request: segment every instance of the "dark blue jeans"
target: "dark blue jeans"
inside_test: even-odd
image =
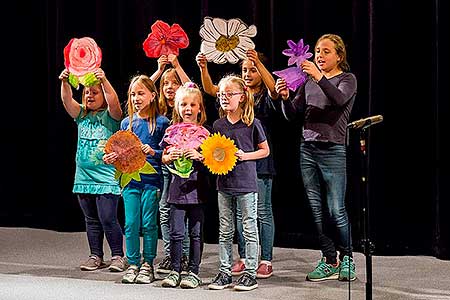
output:
[[[85,217],[86,231],[91,254],[97,255],[102,259],[104,255],[103,246],[104,235],[106,238],[111,250],[111,256],[124,256],[123,245],[123,235],[122,230],[118,221],[117,214],[118,203],[120,196],[111,194],[77,194],[78,201]]]
[[[321,142],[302,142],[300,146],[300,168],[305,189],[315,224],[318,235],[319,243],[322,253],[327,259],[327,263],[335,263],[337,254],[336,248],[340,251],[340,260],[345,255],[352,256],[352,245],[350,224],[348,218],[345,206],[346,185],[347,181],[346,166],[346,150],[345,145]],[[328,217],[330,222],[334,227],[337,232],[337,238],[336,245],[332,238],[326,235],[324,231],[324,216]]]
[[[199,266],[201,261],[202,247],[202,228],[204,220],[204,204],[190,204],[182,205],[170,204],[170,254],[173,269],[180,273],[181,271],[181,260],[183,249],[183,245],[185,238],[185,234],[186,230],[185,225],[187,223],[190,245],[189,254],[189,271],[199,275]],[[187,222],[184,221],[187,217]]]

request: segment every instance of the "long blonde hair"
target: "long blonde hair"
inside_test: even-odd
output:
[[[235,75],[227,75],[220,80],[218,84],[219,90],[221,86],[233,84],[243,93],[245,100],[239,103],[239,105],[242,109],[242,113],[240,117],[243,123],[249,126],[253,123],[254,117],[254,99],[253,95],[245,84],[245,82],[242,78]],[[222,117],[226,116],[226,112],[220,106],[219,112],[219,116]]]
[[[207,117],[206,116],[204,102],[202,93],[199,88],[195,83],[191,82],[187,82],[182,86],[180,86],[176,92],[175,99],[175,103],[172,116],[172,123],[174,124],[184,122],[179,111],[179,103],[188,95],[192,95],[196,96],[199,101],[199,107],[200,109],[197,118],[197,125],[203,125],[206,121]]]
[[[130,122],[129,123],[129,128],[131,131],[134,112],[135,114],[134,106],[131,100],[131,90],[134,85],[139,84],[147,88],[150,92],[155,94],[154,101],[150,102],[144,113],[148,115],[149,127],[149,132],[153,134],[156,127],[156,118],[159,114],[158,99],[158,92],[156,87],[153,81],[146,75],[136,75],[131,79],[128,91],[128,98],[127,102],[128,110],[128,114]]]

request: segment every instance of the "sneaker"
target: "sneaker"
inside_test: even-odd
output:
[[[119,256],[115,256],[111,258],[111,263],[109,267],[109,270],[112,272],[123,272],[126,268],[126,263],[123,257]]]
[[[172,271],[172,267],[171,260],[170,256],[166,256],[159,264],[156,270],[157,273],[162,274],[168,274]]]
[[[234,290],[241,291],[249,291],[257,288],[259,286],[258,285],[256,280],[257,279],[246,273],[244,273],[237,281],[234,287]]]
[[[155,279],[153,268],[151,265],[146,262],[144,262],[140,268],[139,273],[138,273],[135,281],[139,284],[148,284],[154,281]]]
[[[183,275],[187,275],[189,272],[189,261],[187,256],[183,255],[181,259],[181,274]]]
[[[139,271],[138,266],[134,265],[130,265],[126,271],[122,278],[122,283],[134,283],[138,274]]]
[[[186,288],[190,289],[197,288],[200,284],[201,286],[202,282],[198,275],[192,272],[189,272],[188,275],[181,280],[180,285],[181,288]]]
[[[170,287],[174,288],[180,285],[180,274],[176,271],[172,270],[167,277],[162,280],[161,286],[164,287]]]
[[[106,265],[100,257],[96,255],[90,255],[87,261],[81,264],[80,265],[80,269],[83,271],[91,271],[106,267]]]
[[[261,262],[258,267],[256,275],[256,278],[263,279],[271,277],[273,273],[273,269],[271,263]]]
[[[229,287],[232,283],[232,277],[229,275],[223,272],[219,272],[216,276],[211,282],[208,286],[209,289],[218,290],[222,290],[225,288]]]
[[[324,256],[319,262],[315,269],[312,272],[308,273],[306,279],[310,281],[321,281],[325,280],[338,279],[339,275],[339,272],[340,268],[338,264],[335,266],[326,263],[325,258]]]
[[[240,259],[239,259],[237,260],[236,260],[232,267],[231,272],[232,275],[235,276],[239,276],[243,274],[246,267],[244,261]]]
[[[355,266],[354,261],[353,263],[353,258],[346,255],[347,256],[344,256],[342,261],[340,265],[339,278],[337,278],[341,281],[352,281],[356,279]]]

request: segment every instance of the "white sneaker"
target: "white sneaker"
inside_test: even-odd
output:
[[[135,265],[130,265],[126,271],[122,278],[122,283],[134,283],[138,274],[138,272],[139,268]]]

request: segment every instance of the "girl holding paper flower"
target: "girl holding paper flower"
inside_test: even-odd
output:
[[[346,50],[342,38],[334,34],[325,34],[318,39],[314,49],[315,53],[314,62],[302,59],[299,68],[310,77],[297,90],[295,96],[290,96],[289,87],[285,79],[278,79],[276,83],[276,91],[280,93],[283,113],[288,120],[300,115],[304,121],[303,125],[302,140],[300,147],[300,167],[304,185],[312,212],[318,236],[322,257],[314,270],[306,275],[309,281],[321,281],[331,279],[345,280],[356,280],[355,267],[352,256],[352,244],[350,226],[345,206],[346,184],[347,179],[346,168],[346,128],[356,95],[357,87],[357,81],[355,75],[349,72],[349,68],[346,57]],[[337,233],[337,241],[325,234],[324,225],[322,217],[327,210],[329,215]],[[322,208],[322,200],[327,201],[327,209]],[[289,55],[293,57],[295,53],[291,51]],[[339,249],[339,261],[336,255]]]
[[[158,59],[158,69],[151,75],[151,79],[155,82],[160,76],[159,91],[159,105],[160,113],[164,115],[171,121],[175,102],[175,95],[179,87],[184,83],[190,80],[178,60],[176,54],[169,54],[167,55],[162,55]],[[170,273],[173,269],[170,254],[169,218],[170,206],[167,202],[169,184],[171,180],[171,174],[164,163],[162,166],[163,182],[163,187],[159,204],[159,212],[161,233],[165,257],[158,265],[156,271],[158,273]],[[188,273],[189,241],[189,237],[186,231],[183,243],[182,272]],[[170,63],[171,67],[166,68]]]
[[[218,175],[217,180],[219,216],[219,253],[220,265],[219,272],[208,287],[215,290],[221,290],[232,284],[231,270],[233,259],[232,249],[234,232],[234,207],[238,206],[242,210],[243,233],[245,244],[246,269],[242,276],[238,279],[234,288],[235,290],[248,291],[257,288],[256,273],[258,261],[258,237],[257,214],[258,191],[256,165],[256,161],[266,157],[271,153],[261,121],[254,117],[254,99],[243,79],[236,76],[226,76],[220,80],[218,96],[220,103],[219,113],[221,117],[213,123],[214,130],[233,140],[239,150],[235,153],[239,161],[232,170],[224,175]]]
[[[117,216],[117,211],[120,194],[120,188],[114,177],[115,167],[102,163],[103,149],[108,138],[119,129],[122,112],[118,97],[113,87],[107,79],[103,70],[99,68],[91,72],[98,83],[83,88],[81,104],[73,99],[72,87],[68,80],[72,73],[68,69],[64,69],[59,77],[61,81],[61,97],[65,110],[76,122],[78,129],[78,139],[76,155],[76,167],[73,191],[77,197],[85,218],[86,230],[90,251],[89,259],[80,265],[80,270],[91,271],[106,266],[103,260],[104,255],[103,248],[103,239],[105,235],[111,250],[112,259],[109,267],[111,271],[123,271],[125,267],[123,245],[123,234]]]
[[[156,256],[158,237],[157,216],[160,197],[161,181],[161,159],[162,151],[159,145],[166,129],[169,125],[169,120],[164,116],[159,114],[158,103],[158,92],[152,80],[147,75],[139,75],[132,78],[128,91],[128,116],[121,123],[121,130],[129,129],[138,136],[142,143],[141,149],[146,155],[147,162],[155,169],[156,173],[148,174],[139,174],[140,181],[133,178],[122,190],[125,212],[125,230],[126,252],[129,266],[122,279],[122,283],[140,283],[147,284],[154,281],[153,261]],[[108,163],[114,163],[119,155],[115,151],[104,155],[103,160]],[[143,260],[141,264],[141,248],[140,237],[141,233],[143,244]]]
[[[206,122],[206,117],[202,94],[198,87],[193,82],[187,82],[176,91],[173,119],[173,124],[167,129],[161,145],[164,149],[162,162],[167,165],[172,174],[167,201],[170,206],[169,222],[170,226],[170,255],[173,269],[170,273],[162,282],[162,287],[175,287],[179,285],[183,288],[196,288],[202,283],[198,275],[202,249],[202,229],[204,218],[204,204],[207,200],[209,187],[207,170],[202,163],[203,157],[199,150],[200,145],[209,135],[209,131],[202,125]],[[181,280],[183,245],[185,239],[186,225],[190,243],[190,252],[187,276]]]
[[[246,59],[241,60],[241,76],[244,81],[247,88],[254,98],[254,109],[255,117],[260,120],[264,128],[269,146],[271,146],[271,128],[270,123],[274,123],[274,118],[278,107],[279,111],[279,101],[272,101],[278,97],[275,91],[275,80],[263,63],[265,57],[253,49],[246,50]],[[258,160],[256,164],[257,171],[258,191],[258,211],[259,237],[261,248],[261,256],[257,271],[257,278],[267,278],[273,275],[272,263],[275,226],[272,209],[272,186],[273,178],[276,174],[275,166],[272,153],[266,158]],[[239,276],[243,274],[246,267],[245,262],[245,245],[242,233],[242,218],[240,209],[238,207],[237,212],[236,228],[239,258],[234,263],[232,269],[232,274]],[[207,61],[206,56],[202,53],[198,53],[196,60],[201,72],[201,78],[205,93],[215,97],[219,87],[213,84],[207,68]]]

